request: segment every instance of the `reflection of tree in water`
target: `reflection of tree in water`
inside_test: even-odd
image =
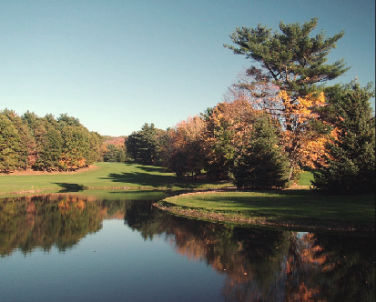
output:
[[[160,234],[164,232],[162,224],[164,217],[168,215],[157,216],[159,215],[154,215],[156,209],[151,205],[156,201],[128,201],[125,205],[125,211],[124,218],[125,222],[132,230],[136,230],[140,232],[142,237],[146,240],[147,239],[153,239],[154,235]]]
[[[150,207],[150,204],[144,204],[143,211],[138,207],[127,208],[125,218],[127,224],[132,228],[140,231],[144,239],[151,238],[158,234],[166,234],[166,240],[171,242],[177,252],[194,261],[204,261],[219,273],[228,276],[224,289],[224,294],[230,301],[240,295],[254,295],[261,297],[269,292],[274,292],[275,284],[279,282],[283,268],[282,264],[288,249],[290,233],[279,232],[254,229],[240,228],[175,217]]]
[[[12,253],[14,249],[18,248],[24,253],[30,252],[37,247],[41,248],[46,251],[50,250],[52,246],[56,246],[60,250],[64,250],[73,246],[88,233],[92,233],[101,229],[101,223],[106,212],[96,202],[73,195],[52,194],[42,196],[2,199],[0,206],[0,255],[4,256]]]
[[[318,234],[314,236],[314,245],[320,247],[314,254],[315,258],[323,259],[321,270],[321,274],[317,276],[317,283],[322,284],[323,292],[324,297],[329,301],[375,301],[375,238],[361,237],[320,235]]]
[[[375,270],[374,239],[333,235],[327,235],[301,234],[293,232],[282,232],[248,228],[241,228],[185,219],[172,216],[151,208],[149,203],[144,203],[142,209],[133,205],[128,207],[125,216],[126,223],[141,232],[144,239],[151,238],[158,234],[166,234],[166,240],[171,242],[177,252],[194,261],[204,261],[219,273],[227,276],[223,289],[223,295],[227,301],[372,301],[371,296],[374,300],[374,279]]]

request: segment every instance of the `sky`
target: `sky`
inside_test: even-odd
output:
[[[329,64],[343,57],[350,69],[345,75],[327,84],[348,83],[356,77],[362,86],[375,81],[375,0],[318,0],[314,1],[300,0],[105,0],[0,0],[0,110],[10,109],[21,115],[29,111],[41,116],[52,113],[56,118],[64,113],[77,118],[88,129],[104,135],[121,136],[140,130],[145,123],[153,123],[157,128],[166,129],[223,101],[223,96],[242,71],[253,64],[250,60],[222,46],[231,43],[230,34],[238,27],[255,28],[259,23],[277,31],[280,20],[286,23],[306,22],[315,17],[320,18],[314,35],[323,30],[329,38],[343,29],[346,33],[329,55]],[[370,102],[375,109],[374,98]]]

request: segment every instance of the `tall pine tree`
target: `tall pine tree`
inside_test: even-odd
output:
[[[315,107],[323,105],[322,96],[317,91],[317,85],[336,78],[348,70],[343,60],[339,60],[331,64],[327,64],[327,58],[332,48],[336,48],[336,42],[343,37],[344,32],[340,32],[332,37],[326,38],[323,31],[312,37],[309,37],[317,25],[318,19],[314,18],[302,24],[298,23],[285,24],[281,21],[279,25],[280,33],[259,24],[256,28],[241,27],[236,29],[231,38],[236,46],[224,45],[236,54],[244,55],[255,63],[248,70],[248,74],[255,80],[248,84],[239,85],[246,89],[256,91],[259,84],[270,86],[274,85],[279,88],[280,93],[278,97],[271,97],[271,102],[264,101],[264,109],[277,116],[285,130],[285,149],[289,156],[290,164],[289,178],[293,179],[301,164],[299,151],[303,148],[302,143],[308,140],[314,141],[323,136],[313,128],[310,119],[320,120],[315,114]],[[310,118],[305,118],[302,122],[301,116],[308,111],[312,113]],[[264,100],[269,99],[263,93],[258,96]]]
[[[337,114],[331,117],[335,126],[337,131],[336,138],[326,144],[327,154],[324,164],[319,164],[319,169],[314,175],[314,180],[313,184],[316,188],[334,192],[341,192],[345,193],[352,192],[357,193],[370,192],[374,192],[375,184],[375,118],[372,114],[372,110],[369,101],[375,94],[370,85],[362,88],[355,80],[353,82],[336,91],[332,100],[334,110],[331,111]]]

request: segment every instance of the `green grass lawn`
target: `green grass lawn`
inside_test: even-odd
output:
[[[311,186],[311,182],[314,178],[312,173],[310,172],[304,171],[303,173],[302,171],[299,181],[298,185],[299,184],[301,186]]]
[[[363,229],[374,229],[375,223],[375,194],[367,195],[347,196],[324,195],[308,190],[288,190],[284,191],[248,192],[210,192],[187,194],[166,198],[160,205],[166,209],[179,214],[179,209],[183,215],[201,217],[205,219],[211,216],[215,217],[214,213],[227,213],[229,217],[233,217],[231,221],[253,221],[258,220],[264,223],[289,225],[301,225],[323,227],[328,228],[335,227],[343,229],[354,228]]]
[[[147,166],[130,163],[102,163],[95,163],[96,169],[85,172],[81,172],[27,175],[0,174],[0,194],[22,193],[44,191],[48,190],[57,192],[80,191],[88,189],[168,189],[166,190],[217,188],[227,185],[232,185],[228,182],[206,182],[200,181],[194,182],[177,179],[173,173],[165,173],[161,167]]]

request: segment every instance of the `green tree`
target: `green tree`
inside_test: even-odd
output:
[[[90,145],[88,132],[85,127],[75,126],[66,126],[62,129],[61,133],[63,141],[62,151],[62,155],[61,164],[64,170],[75,170],[79,168],[83,167],[87,165],[87,160],[90,150]]]
[[[312,85],[334,79],[341,75],[349,69],[345,67],[344,59],[339,60],[332,64],[325,64],[331,49],[336,47],[336,42],[345,35],[343,31],[330,38],[326,38],[323,31],[314,37],[308,37],[317,26],[318,18],[312,18],[309,22],[301,23],[284,24],[281,20],[279,27],[281,33],[277,32],[272,33],[272,30],[264,26],[260,25],[253,29],[245,27],[237,28],[231,36],[233,43],[237,44],[238,48],[233,46],[225,45],[225,47],[232,49],[235,54],[241,54],[260,64],[261,68],[253,67],[248,71],[255,75],[257,80],[272,81],[282,90],[287,91],[295,100],[297,96],[305,97],[308,93],[312,92]]]
[[[30,168],[32,164],[29,159],[29,155],[35,147],[35,141],[29,128],[25,121],[22,120],[20,116],[19,116],[12,110],[4,109],[3,113],[12,123],[20,137],[19,150],[19,160],[18,169],[24,170]]]
[[[67,126],[82,126],[78,118],[72,117],[65,113],[66,114],[60,114],[60,115],[57,120],[58,124],[60,128],[61,129]]]
[[[87,128],[80,123],[79,119],[69,116],[66,114],[61,114],[57,120],[57,126],[61,133],[63,141],[61,165],[62,165],[63,169],[74,170],[88,165],[100,159],[100,152],[102,141],[102,139],[100,135],[96,133],[90,133]]]
[[[8,172],[16,170],[19,166],[20,158],[19,154],[21,141],[18,133],[16,129],[12,123],[4,114],[0,112],[0,172]]]
[[[244,187],[262,189],[276,187],[284,187],[288,180],[288,158],[279,144],[278,129],[275,119],[274,122],[269,116],[262,114],[254,122],[251,136],[251,140],[246,148],[244,148],[236,158],[233,170],[235,185],[239,188]]]
[[[35,165],[38,169],[50,171],[60,170],[60,162],[62,155],[62,150],[63,142],[60,131],[54,129],[50,129],[52,130],[47,131],[44,141],[40,156],[38,160]]]
[[[153,123],[149,124],[145,123],[140,131],[134,132],[128,137],[125,143],[126,149],[131,158],[135,159],[134,160],[143,164],[154,164],[158,159],[158,144],[157,137],[158,129],[156,129]]]
[[[336,192],[374,192],[375,184],[375,118],[372,114],[372,109],[369,102],[370,98],[374,96],[374,91],[370,84],[365,87],[361,87],[355,80],[351,83],[343,86],[342,89],[336,90],[331,101],[333,104],[332,118],[337,134],[335,138],[326,144],[327,154],[324,164],[318,164],[319,170],[314,173],[314,180],[313,184],[316,188]],[[337,116],[333,116],[334,112]]]
[[[35,113],[27,111],[21,118],[28,127],[33,138],[32,142],[29,149],[29,159],[30,165],[34,168],[39,169],[37,162],[40,162],[40,158],[43,147],[46,142],[45,140],[46,134],[48,130],[48,124],[47,120],[42,118],[38,117]]]
[[[102,147],[104,139],[99,133],[95,132],[91,132],[87,135],[89,135],[90,149],[87,160],[87,164],[91,164],[95,162],[99,162],[103,160],[102,155]]]
[[[317,123],[310,124],[312,118],[301,120],[300,115],[307,109],[314,113],[316,101],[309,101],[310,108],[307,108],[307,97],[311,99],[318,91],[318,84],[337,78],[348,70],[343,60],[339,60],[331,64],[327,64],[327,58],[332,48],[336,48],[336,42],[344,36],[343,31],[327,39],[323,31],[315,36],[310,38],[311,32],[317,27],[318,18],[312,18],[311,20],[302,24],[298,23],[286,24],[280,22],[279,26],[280,32],[274,32],[265,26],[259,25],[253,29],[245,27],[237,28],[230,38],[236,46],[223,45],[236,53],[244,55],[255,63],[248,70],[248,75],[252,76],[254,80],[243,85],[243,89],[257,90],[258,85],[270,86],[272,84],[277,86],[280,92],[284,93],[283,97],[268,99],[264,92],[258,96],[264,101],[261,107],[274,115],[278,117],[285,130],[287,138],[285,148],[289,156],[290,164],[289,178],[293,179],[301,164],[298,152],[302,149],[301,143],[308,139],[313,140],[324,134],[318,132],[313,136]]]
[[[121,146],[116,146],[112,144],[109,144],[107,147],[107,151],[105,152],[103,157],[105,162],[124,162],[126,161],[125,148]]]
[[[237,97],[234,99],[219,103],[209,112],[211,116],[205,117],[206,128],[205,137],[205,142],[204,146],[206,159],[205,168],[209,175],[214,175],[218,178],[228,177],[230,171],[234,165],[236,155],[243,150],[248,143],[250,139],[249,135],[253,126],[254,121],[259,112],[254,109],[251,102],[246,99]]]

